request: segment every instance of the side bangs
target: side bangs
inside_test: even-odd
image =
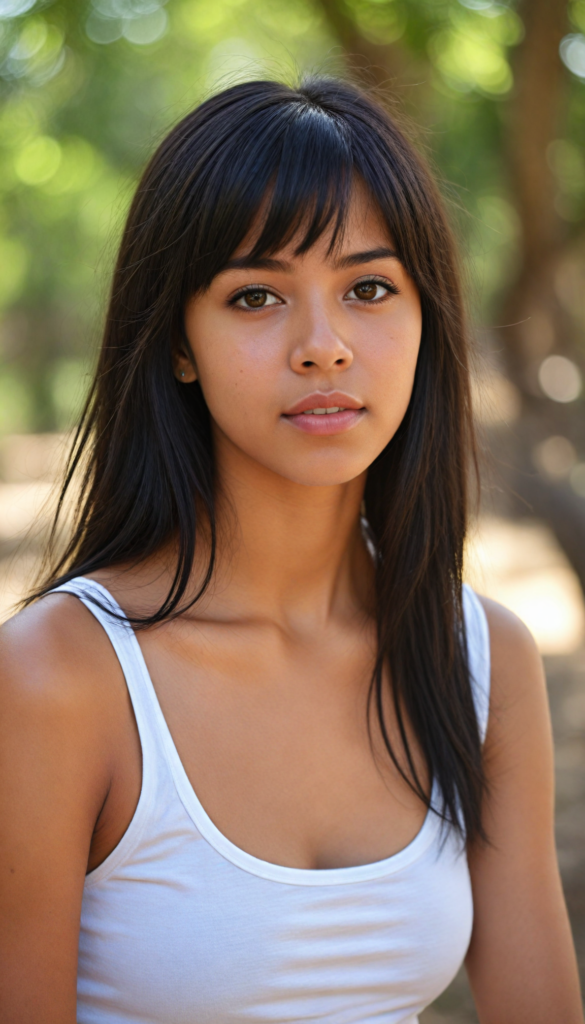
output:
[[[307,252],[330,229],[328,252],[341,243],[355,177],[352,148],[347,129],[341,120],[303,101],[294,101],[258,111],[255,124],[246,123],[245,130],[228,139],[219,158],[223,173],[214,175],[213,195],[206,196],[205,208],[210,213],[199,226],[193,250],[206,255],[192,264],[188,290],[192,294],[209,287],[212,280],[226,265],[248,236],[256,235],[247,254],[252,262],[273,255],[296,239],[295,256]]]

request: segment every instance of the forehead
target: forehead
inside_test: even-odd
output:
[[[361,247],[361,243],[380,245],[394,245],[387,226],[380,209],[372,197],[360,182],[357,182],[352,190],[342,228],[333,248],[342,251],[347,248]]]
[[[270,197],[266,198],[253,223],[251,229],[236,250],[225,269],[229,269],[248,257],[254,262],[264,262],[267,257],[279,257],[288,261],[302,259],[310,253],[315,257],[336,263],[348,252],[388,249],[394,255],[394,245],[387,225],[380,209],[361,181],[355,179],[345,208],[334,213],[329,223],[309,247],[305,243],[311,228],[312,211],[308,211],[299,221],[294,233],[279,246],[264,250],[261,244],[263,233],[270,207]]]

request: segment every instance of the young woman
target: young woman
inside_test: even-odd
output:
[[[147,168],[130,211],[115,273],[100,361],[66,480],[81,476],[77,517],[69,547],[28,606],[3,629],[1,683],[1,1017],[3,1024],[275,1024],[301,1022],[412,1024],[466,961],[481,1024],[583,1024],[579,985],[554,850],[552,749],[544,679],[533,641],[513,615],[461,586],[471,434],[466,341],[452,241],[430,176],[393,121],[375,103],[348,85],[315,79],[295,90],[269,80],[236,86],[205,102],[169,133]]]

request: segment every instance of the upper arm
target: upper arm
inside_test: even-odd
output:
[[[59,594],[27,610],[0,629],[0,921],[0,999],[4,1024],[74,1024],[76,1017],[76,981],[80,910],[92,832],[109,784],[101,724],[104,716],[99,695],[88,676],[85,651],[95,639],[77,599]]]
[[[491,673],[490,718],[484,752],[489,791],[484,806],[484,822],[489,844],[476,846],[469,855],[474,901],[474,931],[466,963],[482,1024],[579,1024],[583,1021],[575,959],[557,863],[554,838],[554,770],[552,737],[543,665],[530,633],[514,615],[494,602],[482,599],[490,627]]]

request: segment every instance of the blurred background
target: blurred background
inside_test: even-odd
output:
[[[469,538],[467,576],[477,589],[511,606],[532,628],[546,661],[557,751],[559,856],[583,974],[585,970],[585,432],[583,381],[585,348],[585,0],[74,0],[0,0],[0,618],[25,591],[38,565],[63,456],[94,365],[111,269],[124,215],[142,165],[168,128],[211,92],[247,77],[279,77],[291,81],[308,71],[350,76],[376,92],[402,117],[412,122],[415,141],[437,171],[461,248],[475,354],[474,386],[483,465],[482,506]],[[477,1018],[463,977],[422,1017],[425,1023],[471,1024]]]

